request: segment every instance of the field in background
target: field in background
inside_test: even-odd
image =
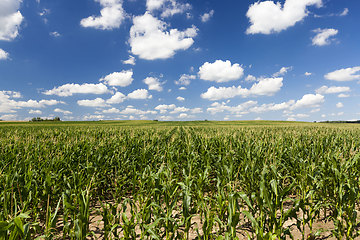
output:
[[[354,239],[358,238],[360,186],[360,126],[355,124],[338,124],[260,121],[229,121],[225,122],[209,121],[175,122],[141,121],[100,121],[96,122],[42,122],[36,123],[14,122],[0,122],[0,239],[91,239],[290,239],[314,239],[321,236],[330,239]]]

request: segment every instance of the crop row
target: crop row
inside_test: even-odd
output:
[[[358,206],[360,197],[360,137],[360,128],[342,128],[295,126],[287,127],[278,126],[268,127],[189,127],[129,128],[109,127],[32,127],[0,128],[0,239],[147,239],[311,239],[325,233],[313,227],[316,222],[331,223],[332,229],[326,233],[337,239],[354,239],[359,236]]]

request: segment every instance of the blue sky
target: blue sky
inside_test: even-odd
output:
[[[0,120],[27,120],[33,117],[51,118],[58,116],[64,120],[135,119],[182,120],[251,120],[255,119],[312,121],[360,119],[360,60],[360,34],[358,24],[360,20],[360,2],[356,0],[301,0],[267,1],[203,0],[197,1],[171,0],[0,0]]]

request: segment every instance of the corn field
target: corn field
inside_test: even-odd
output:
[[[71,126],[64,123],[52,126],[29,124],[16,126],[0,125],[0,240],[34,239],[246,239],[359,239],[360,229],[359,205],[360,195],[360,128],[355,126],[310,124],[297,125],[231,126],[206,125],[202,126],[151,125],[147,126],[85,125]]]

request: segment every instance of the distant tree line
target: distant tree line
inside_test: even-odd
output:
[[[43,119],[39,117],[35,117],[31,119],[30,122],[34,122],[49,121],[61,121],[60,117],[55,117],[52,119]]]
[[[353,123],[360,124],[360,120],[357,120],[353,121],[322,121],[319,123]]]

